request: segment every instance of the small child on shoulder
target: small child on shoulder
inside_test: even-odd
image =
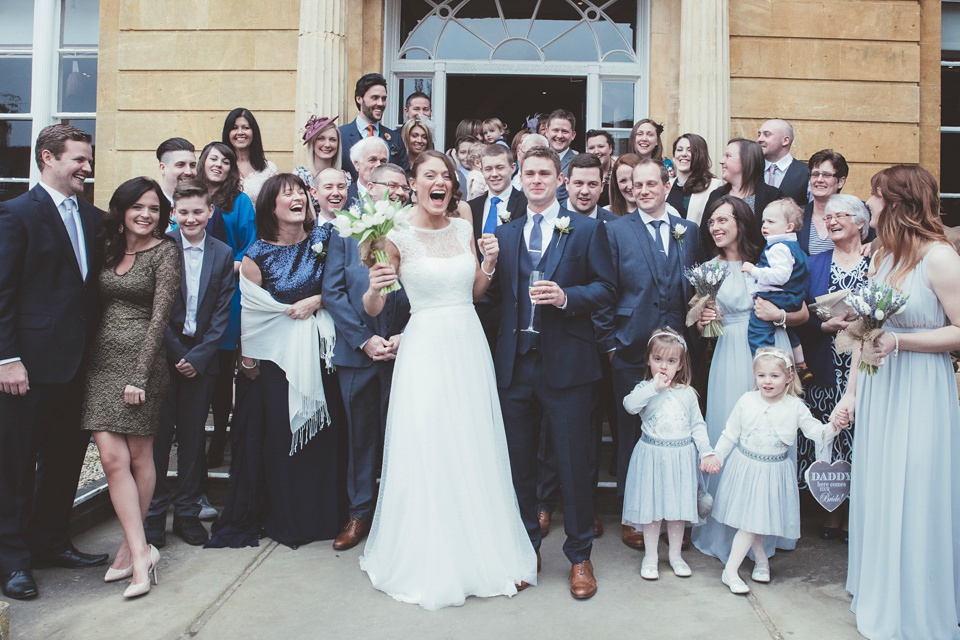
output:
[[[689,577],[692,571],[680,554],[685,524],[698,521],[698,460],[713,453],[696,394],[691,385],[691,363],[684,338],[671,328],[661,328],[654,332],[647,345],[647,376],[622,401],[627,412],[642,416],[642,435],[631,456],[626,480],[622,523],[643,530],[645,553],[641,566],[641,577],[648,580],[658,580],[658,544],[662,522],[666,521],[667,526],[669,563],[676,576]]]
[[[770,566],[764,548],[764,535],[798,540],[800,536],[799,493],[795,463],[788,456],[788,449],[796,443],[798,429],[822,448],[829,447],[837,432],[833,426],[818,422],[799,398],[801,386],[788,353],[778,349],[765,347],[758,350],[754,359],[753,368],[757,389],[743,395],[736,404],[713,453],[702,459],[701,470],[715,474],[727,458],[726,467],[717,490],[712,514],[716,520],[738,530],[720,580],[735,594],[745,594],[751,591],[738,574],[739,567],[749,551],[753,550],[755,563],[752,580],[758,583],[770,583]]]
[[[768,204],[762,214],[762,232],[767,244],[757,265],[744,261],[741,270],[753,278],[755,296],[771,302],[783,311],[783,319],[777,323],[760,320],[752,311],[748,327],[748,341],[752,354],[762,347],[775,347],[776,327],[786,328],[786,313],[800,310],[804,302],[809,274],[807,257],[797,241],[797,233],[803,226],[803,211],[792,199],[784,198]],[[787,330],[801,383],[806,383],[813,378],[806,365],[799,339],[793,330]]]

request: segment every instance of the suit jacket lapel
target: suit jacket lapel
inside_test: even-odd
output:
[[[504,238],[504,244],[507,249],[506,254],[508,260],[505,266],[515,299],[518,299],[518,268],[520,256],[520,251],[526,250],[523,241],[523,223],[508,223],[505,227],[503,232]]]
[[[199,285],[197,308],[198,316],[205,294],[207,291],[211,275],[214,257],[214,248],[212,239],[208,233],[204,241],[204,248]],[[182,289],[186,291],[185,281]],[[185,276],[186,269],[183,270]]]
[[[556,270],[563,252],[569,235],[577,229],[572,221],[571,222],[568,233],[562,234],[555,228],[551,234],[550,241],[550,245],[547,249],[546,263],[544,270],[544,279],[551,280]]]
[[[636,211],[628,215],[633,223],[631,225],[636,235],[640,249],[648,265],[650,272],[654,274],[658,284],[662,276],[656,266],[655,258],[651,253],[651,248],[647,238],[643,234],[649,235],[641,218],[638,212]]]
[[[34,198],[43,220],[52,230],[60,244],[68,263],[78,276],[82,278],[82,274],[62,217],[52,199],[42,186],[38,185],[34,188]],[[89,257],[93,255],[87,238],[93,235],[92,229],[89,235],[85,232],[87,225],[83,223],[85,235],[88,245],[88,266],[90,262]]]
[[[510,197],[507,204],[507,209],[511,214],[511,219],[514,219],[526,213],[519,205],[520,199],[522,195],[521,191],[516,188],[512,189]]]

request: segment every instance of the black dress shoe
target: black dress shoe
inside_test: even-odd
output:
[[[88,554],[79,551],[70,544],[68,547],[58,552],[40,555],[33,559],[32,563],[33,569],[54,567],[65,568],[86,568],[99,566],[105,564],[109,558],[109,554]]]
[[[201,546],[209,540],[209,535],[197,516],[175,516],[173,524],[173,532],[188,544],[195,546]]]
[[[37,586],[30,570],[19,570],[0,576],[0,586],[2,586],[2,593],[7,597],[21,600],[36,597],[39,593]]]
[[[147,543],[152,545],[159,549],[164,547],[166,543],[166,514],[160,515],[147,516],[144,522],[144,530]]]

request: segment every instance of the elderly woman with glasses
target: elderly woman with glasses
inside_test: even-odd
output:
[[[863,244],[870,233],[870,212],[863,202],[851,195],[835,194],[825,200],[823,210],[822,223],[832,247],[810,257],[806,304],[810,308],[819,296],[857,288],[867,283],[870,257],[862,255]],[[796,327],[813,380],[807,387],[804,399],[814,417],[823,422],[827,422],[837,403],[844,394],[852,356],[848,353],[839,353],[835,346],[836,334],[854,320],[845,313],[833,315],[811,312],[806,322]],[[846,505],[826,515],[821,535],[825,539],[846,538],[847,511]],[[816,460],[815,443],[801,436],[797,443],[797,466],[800,488],[806,488],[805,471]],[[854,433],[852,427],[839,433],[833,442],[832,461],[851,461]],[[781,315],[779,308],[765,309],[778,319]],[[825,171],[823,164],[813,165],[811,161],[815,171]],[[811,176],[811,185],[817,179]]]

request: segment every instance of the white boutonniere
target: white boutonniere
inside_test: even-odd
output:
[[[497,215],[500,222],[504,224],[511,221],[511,212],[504,210],[498,212]]]
[[[673,229],[671,233],[673,237],[678,243],[681,249],[682,249],[683,244],[687,230],[687,228],[678,222]]]
[[[320,257],[322,258],[326,256],[326,248],[323,242],[321,241],[311,246],[311,250]]]
[[[557,246],[559,245],[560,237],[570,233],[572,229],[570,227],[571,221],[569,216],[565,216],[556,218],[554,225],[558,233],[558,239]]]

